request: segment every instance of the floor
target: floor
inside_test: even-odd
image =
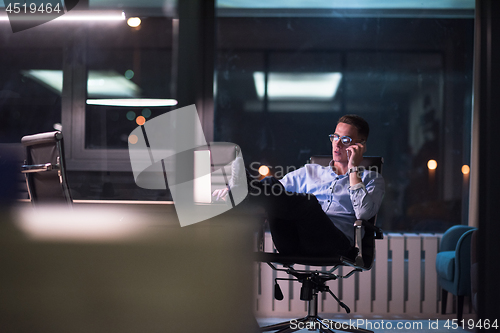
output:
[[[464,315],[464,319],[465,329],[459,326],[454,315],[441,315],[431,318],[427,318],[415,316],[375,316],[377,315],[365,316],[355,315],[351,316],[345,315],[334,314],[330,315],[323,315],[322,317],[332,330],[337,332],[342,325],[352,325],[359,328],[370,330],[376,333],[391,331],[397,333],[431,332],[436,333],[461,332],[473,332],[473,329],[469,329],[468,324],[472,325],[475,322],[474,315],[470,314]],[[256,318],[261,327],[286,321],[290,321],[291,327],[303,328],[297,332],[310,332],[307,327],[299,326],[299,324],[292,319],[288,318]]]

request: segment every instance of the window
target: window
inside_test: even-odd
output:
[[[74,199],[172,200],[167,191],[143,190],[135,184],[130,166],[127,137],[136,126],[138,116],[148,119],[170,110],[175,104],[173,66],[173,30],[176,1],[153,0],[142,5],[104,0],[85,2],[78,5],[70,13],[78,11],[84,15],[99,15],[106,13],[114,18],[109,20],[71,21],[53,21],[13,34],[8,20],[0,19],[0,55],[2,74],[0,81],[0,117],[2,121],[0,133],[0,143],[19,143],[23,135],[62,129],[65,140],[66,161],[70,186]],[[140,17],[141,24],[133,27],[127,24],[127,18]]]
[[[384,172],[386,194],[377,222],[385,231],[440,232],[455,224],[466,223],[468,199],[468,176],[462,173],[462,166],[469,164],[472,87],[473,3],[461,8],[438,8],[423,2],[420,8],[404,8],[396,1],[393,9],[363,8],[330,8],[331,4],[324,3],[326,9],[312,8],[305,2],[292,8],[284,8],[277,4],[268,4],[265,9],[256,2],[240,8],[230,7],[227,1],[219,0],[217,47],[218,54],[214,127],[216,141],[236,142],[241,146],[248,168],[252,162],[266,165],[277,172],[300,167],[314,154],[331,154],[331,144],[328,138],[341,114],[358,113],[371,124],[367,155],[379,155],[385,158]],[[273,90],[280,77],[299,82],[306,76],[318,79],[336,73],[339,80],[335,93],[308,96],[306,86],[314,86],[314,80],[304,81],[304,91],[292,93],[290,85],[282,87],[290,93],[276,97]],[[431,159],[437,162],[437,168],[433,170],[426,166]],[[267,81],[267,99],[262,91]],[[329,81],[323,81],[323,86],[329,86]]]
[[[218,0],[217,5],[216,67],[214,78],[214,114],[201,114],[204,128],[217,141],[233,142],[241,146],[247,164],[255,162],[271,167],[295,168],[302,166],[312,154],[330,154],[331,146],[328,137],[340,115],[357,112],[372,124],[367,154],[384,156],[385,162],[386,196],[379,218],[380,227],[393,231],[441,231],[453,224],[466,222],[467,211],[468,175],[462,172],[462,166],[469,164],[472,87],[472,66],[474,1],[421,1],[414,3],[395,1],[383,8],[373,1],[350,3],[341,8],[331,1],[297,1],[289,8],[281,1],[244,1]],[[125,12],[126,19],[139,16],[142,22],[138,27],[129,27],[125,21],[84,23],[50,22],[13,35],[7,20],[0,20],[0,66],[2,70],[0,81],[0,142],[17,144],[22,136],[62,128],[65,138],[70,185],[75,199],[170,200],[168,191],[142,190],[135,185],[130,166],[126,140],[138,117],[151,118],[175,108],[171,105],[154,106],[109,103],[102,100],[141,99],[169,100],[176,98],[175,1],[155,0],[132,6],[127,2],[111,0],[90,0],[84,10]],[[427,167],[429,160],[436,160],[437,168],[433,170]]]
[[[46,46],[41,49],[33,44],[22,43],[22,36],[14,35],[8,43],[0,42],[0,91],[0,143],[20,143],[22,136],[52,130],[61,126],[61,94],[50,84],[41,80],[40,73],[49,72],[57,72],[61,73],[63,53],[60,42],[52,40],[40,33],[41,42],[45,42]],[[10,30],[8,22],[0,22],[0,30]]]
[[[85,114],[85,149],[119,149],[126,150],[128,146],[128,136],[133,129],[137,127],[136,120],[138,116],[143,116],[146,120],[172,109],[168,105],[159,107],[152,103],[151,99],[164,104],[174,104],[172,87],[172,19],[160,17],[143,18],[141,25],[145,28],[139,30],[127,27],[107,33],[104,37],[97,32],[89,34],[89,39],[87,55],[87,68],[88,72],[86,109]],[[118,43],[112,43],[115,39],[123,40]]]

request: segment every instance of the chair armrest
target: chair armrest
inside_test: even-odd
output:
[[[446,231],[441,238],[439,248],[439,252],[446,251],[454,251],[456,248],[459,241],[463,234],[472,229],[473,227],[462,225],[455,225]]]
[[[475,228],[464,233],[460,238],[457,244],[455,252],[455,272],[456,280],[457,292],[462,295],[469,295],[471,286],[470,279],[471,255],[471,246],[472,234],[475,230]]]
[[[355,264],[358,266],[363,266],[364,263],[363,256],[362,238],[363,220],[356,220],[354,224],[355,231],[354,238],[355,247],[358,249],[355,260]]]
[[[374,232],[375,236],[373,237],[376,239],[382,239],[384,238],[382,229],[374,225],[368,221],[364,220],[362,220],[363,227],[364,227],[368,230]]]
[[[381,228],[377,227],[369,221],[363,220],[356,220],[354,224],[355,233],[354,234],[354,239],[355,247],[357,250],[355,261],[356,266],[364,267],[365,263],[364,264],[363,249],[363,240],[362,229],[365,228],[365,233],[370,232],[374,233],[373,236],[374,239],[383,239],[383,232]]]
[[[21,168],[21,172],[24,173],[32,173],[39,172],[56,170],[60,170],[60,165],[58,164],[46,163],[46,164],[26,165],[22,165]]]

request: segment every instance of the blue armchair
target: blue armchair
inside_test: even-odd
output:
[[[448,291],[457,297],[457,317],[459,321],[462,320],[464,297],[471,295],[471,281],[470,277],[471,257],[471,237],[473,232],[477,228],[461,225],[455,225],[447,230],[441,239],[439,250],[436,259],[436,267],[439,285],[442,287],[442,302],[441,313],[445,315],[446,309]]]

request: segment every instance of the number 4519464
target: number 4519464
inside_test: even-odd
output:
[[[499,326],[496,318],[494,321],[488,319],[480,320],[469,319],[467,320],[463,319],[459,321],[456,318],[451,320],[446,320],[444,327],[448,329],[457,329],[460,327],[472,330],[476,328],[481,329],[498,329]]]
[[[21,14],[19,13],[28,14],[36,14],[45,13],[49,14],[54,12],[59,14],[61,11],[59,2],[54,6],[50,3],[42,3],[39,5],[35,3],[9,3],[5,11],[11,14]]]

